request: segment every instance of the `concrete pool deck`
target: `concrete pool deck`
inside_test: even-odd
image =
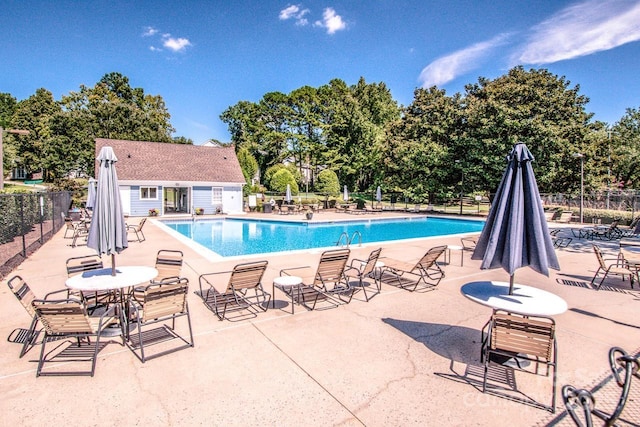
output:
[[[131,242],[129,248],[117,257],[118,265],[153,265],[158,249],[178,249],[184,251],[183,275],[190,280],[189,302],[196,346],[143,363],[115,340],[100,351],[94,377],[35,377],[38,346],[19,359],[20,344],[0,341],[0,426],[72,423],[78,425],[288,425],[402,426],[406,425],[501,426],[573,425],[565,416],[560,393],[555,416],[529,404],[481,393],[480,330],[491,314],[490,308],[474,303],[460,294],[461,285],[476,280],[509,280],[504,270],[483,270],[465,252],[464,267],[460,267],[460,252],[452,251],[450,265],[442,265],[447,275],[433,292],[412,293],[383,283],[382,293],[366,303],[359,292],[351,303],[334,309],[310,311],[297,307],[293,316],[284,295],[275,290],[276,307],[251,319],[220,322],[196,294],[199,274],[232,269],[239,259],[211,261],[147,221],[144,243]],[[524,267],[516,273],[516,281],[555,293],[566,300],[570,310],[555,317],[558,333],[558,391],[564,383],[591,389],[608,373],[607,351],[614,345],[635,353],[640,346],[640,293],[612,277],[599,292],[588,286],[597,266],[590,241],[574,239],[568,248],[557,250],[562,271],[552,271],[548,278]],[[66,258],[94,253],[85,246],[71,248],[62,230],[6,278],[18,274],[25,278],[37,296],[64,287]],[[353,257],[362,258],[381,245],[383,257],[416,260],[429,248],[440,244],[460,245],[459,235],[351,248]],[[28,327],[30,318],[3,281],[0,291],[0,336],[8,337],[13,330]],[[319,249],[291,254],[266,255],[269,265],[263,282],[267,292],[281,268],[318,264]],[[517,373],[517,397],[546,404],[550,399],[550,378]],[[324,212],[317,220],[377,218],[407,214],[380,214],[361,216]],[[628,404],[623,417],[640,424],[638,396]],[[608,410],[610,402],[596,392],[596,407]],[[617,242],[597,242],[609,253],[617,252]],[[293,220],[297,216],[248,214],[271,219]]]

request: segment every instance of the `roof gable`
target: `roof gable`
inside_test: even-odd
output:
[[[133,141],[96,138],[96,157],[103,146],[111,146],[118,159],[116,166],[119,180],[147,181],[191,181],[244,183],[245,180],[233,147],[207,147],[185,144]]]

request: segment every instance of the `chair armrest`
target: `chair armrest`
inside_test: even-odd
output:
[[[280,270],[280,276],[289,276],[293,275],[290,273],[290,271],[303,269],[307,269],[312,268],[309,266],[304,266],[300,267],[294,267]]]
[[[366,264],[368,260],[358,259],[359,258],[355,258],[351,260],[350,265],[351,268],[354,268],[354,264],[355,262],[364,263]]]
[[[49,296],[54,295],[60,293],[66,293],[66,299],[68,299],[70,294],[71,289],[62,289],[54,291],[53,291],[46,294],[44,298],[44,300],[49,300]]]
[[[203,282],[205,282],[211,288],[215,288],[211,282],[207,279],[208,277],[215,276],[223,274],[230,274],[233,272],[231,271],[219,271],[221,272],[216,272],[201,274],[199,277],[199,284],[201,295],[204,295],[203,288]]]

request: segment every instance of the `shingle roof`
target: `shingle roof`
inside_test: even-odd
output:
[[[96,138],[96,157],[103,146],[111,146],[118,158],[117,171],[119,180],[152,181],[193,181],[243,183],[245,180],[233,147],[206,147],[182,144],[119,140],[112,139]]]

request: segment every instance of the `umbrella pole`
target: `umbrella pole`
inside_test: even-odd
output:
[[[509,285],[510,283],[509,290],[509,295],[513,295],[514,279],[515,274],[511,274],[510,276],[510,280]]]
[[[111,274],[113,276],[117,275],[116,274],[116,267],[115,258],[115,254],[111,254],[112,267]]]

